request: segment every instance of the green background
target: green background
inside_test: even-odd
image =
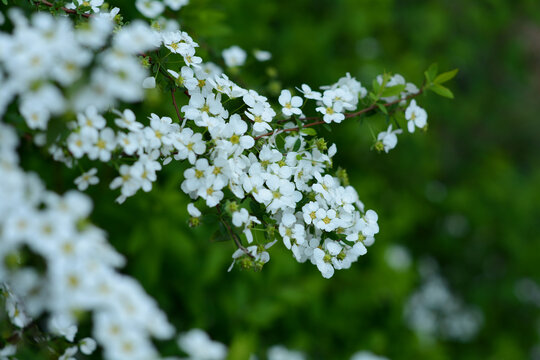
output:
[[[373,247],[348,270],[338,271],[331,280],[324,280],[314,265],[297,263],[281,243],[271,248],[271,260],[260,273],[227,270],[234,243],[209,241],[216,228],[212,222],[193,230],[187,226],[186,198],[179,189],[184,165],[167,165],[151,193],[139,193],[121,206],[114,203],[115,195],[107,187],[115,172],[100,167],[101,183],[88,191],[95,201],[94,222],[108,232],[111,243],[130,260],[124,271],[136,277],[156,300],[181,332],[197,326],[206,330],[213,338],[231,346],[231,358],[246,359],[251,352],[262,355],[270,345],[279,344],[307,352],[314,359],[346,359],[357,350],[366,349],[393,359],[531,359],[533,346],[539,343],[539,309],[515,296],[516,281],[525,278],[540,281],[540,121],[540,6],[538,1],[470,0],[415,1],[411,0],[230,0],[224,1],[194,0],[175,15],[188,33],[217,52],[205,54],[205,60],[220,61],[215,53],[234,44],[249,51],[256,48],[272,51],[273,59],[267,63],[256,63],[252,56],[240,75],[245,82],[270,94],[279,86],[270,74],[275,71],[282,87],[289,88],[305,83],[315,86],[330,84],[348,72],[366,84],[383,71],[400,73],[408,80],[421,85],[424,70],[435,61],[441,70],[460,69],[458,77],[448,84],[457,98],[450,100],[431,94],[422,95],[417,102],[428,111],[429,131],[400,135],[397,148],[386,155],[371,151],[372,141],[368,128],[353,119],[332,127],[333,132],[319,131],[339,148],[334,163],[347,169],[351,183],[367,206],[377,211],[381,230]],[[439,340],[429,343],[421,342],[403,321],[403,304],[420,283],[416,264],[427,256],[435,259],[454,294],[483,311],[484,323],[476,338],[466,343]],[[40,159],[30,145],[22,146],[24,166],[44,174],[50,188],[60,192],[73,187],[72,180],[79,174]],[[410,249],[414,265],[404,273],[392,270],[384,260],[385,249],[397,243]],[[141,119],[154,110],[161,116],[174,114],[166,93],[136,108]],[[126,20],[137,16],[131,1],[110,1],[121,8]],[[174,344],[161,344],[165,353],[174,354]],[[381,121],[373,127],[380,132],[385,127]]]

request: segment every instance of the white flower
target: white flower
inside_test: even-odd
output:
[[[196,191],[203,186],[206,177],[208,177],[211,173],[209,164],[207,159],[203,158],[199,158],[195,163],[195,167],[186,169],[184,173],[184,180],[181,186],[182,190],[188,194],[194,191]]]
[[[174,157],[174,158],[178,160],[182,160],[187,158],[190,163],[194,164],[198,155],[202,155],[206,150],[206,142],[202,138],[202,133],[194,133],[192,129],[186,127],[177,135],[173,145],[176,148],[177,152]]]
[[[410,103],[405,112],[405,117],[408,122],[407,126],[410,133],[414,132],[416,127],[421,128],[425,128],[427,124],[427,112],[422,108],[417,105],[415,100],[413,99]]]
[[[86,6],[91,7],[93,12],[98,13],[100,12],[100,8],[103,4],[104,0],[84,0],[86,1],[81,1],[79,2],[79,6]],[[65,7],[69,9],[76,9],[76,7],[74,3],[70,3],[65,6]],[[90,11],[85,12],[89,14]]]
[[[397,145],[397,134],[401,134],[402,130],[400,129],[392,130],[392,124],[390,124],[387,130],[379,133],[377,137],[378,141],[382,142],[382,143],[384,147],[384,151],[387,153]]]
[[[96,107],[90,107],[83,113],[77,113],[77,119],[79,126],[83,129],[87,128],[93,130],[97,133],[97,130],[103,129],[106,125],[106,121],[97,111]]]
[[[200,187],[198,190],[197,195],[205,199],[208,206],[213,207],[217,205],[223,198],[224,194],[221,190],[226,184],[221,177],[208,177],[204,179],[201,189]]]
[[[189,0],[164,0],[165,4],[170,8],[175,11],[179,10],[182,7],[188,4],[189,2]]]
[[[49,319],[49,330],[56,334],[60,335],[70,342],[73,342],[78,329],[75,323],[69,317],[62,315],[54,316]]]
[[[221,126],[212,131],[211,132],[213,137],[216,141],[218,149],[223,151],[228,154],[240,155],[243,151],[251,148],[254,146],[255,142],[254,138],[249,135],[244,135],[248,129],[247,125],[238,114],[233,114],[230,118],[228,123]]]
[[[272,54],[268,51],[260,50],[254,50],[254,55],[257,60],[261,62],[267,61],[271,59],[272,58]]]
[[[155,149],[160,148],[162,144],[171,145],[173,141],[168,134],[174,129],[172,125],[172,119],[169,117],[160,117],[153,113],[152,113],[150,117],[150,127],[146,127],[144,130],[144,136],[150,148]]]
[[[233,67],[242,66],[245,62],[247,55],[245,51],[238,46],[233,46],[224,50],[223,49],[222,55],[224,59],[226,66],[231,67]]]
[[[96,168],[93,168],[88,171],[84,173],[80,176],[75,179],[75,183],[80,191],[83,191],[87,189],[89,185],[94,185],[99,183],[99,178],[96,176],[97,170]]]
[[[191,359],[204,360],[224,360],[227,355],[227,348],[221,343],[211,340],[207,334],[202,329],[193,329],[185,333],[181,334],[178,339],[178,346],[189,355]]]
[[[256,103],[253,107],[249,108],[245,113],[247,117],[254,121],[253,128],[254,132],[259,133],[272,130],[272,128],[269,123],[273,118],[276,114],[272,108],[262,103]]]
[[[149,0],[136,0],[135,5],[138,11],[145,16],[149,18],[155,18],[163,12],[165,7],[161,1]]]
[[[185,64],[189,66],[193,66],[195,68],[201,67],[198,64],[202,63],[202,58],[197,56],[195,56],[195,50],[192,46],[183,53],[182,54]]]
[[[314,225],[318,228],[325,231],[330,232],[336,229],[339,225],[339,219],[336,219],[337,214],[334,209],[324,210],[326,209],[319,208],[316,212],[316,218],[314,221]]]
[[[368,237],[373,236],[379,232],[379,227],[377,223],[378,217],[377,213],[375,211],[371,210],[367,210],[366,212],[360,221],[360,222],[363,226],[362,232],[364,236]]]
[[[342,114],[343,106],[342,102],[334,102],[332,98],[325,95],[322,100],[324,106],[317,107],[315,110],[323,114],[324,114],[323,119],[327,124],[333,122],[340,123],[345,117],[343,113]]]
[[[307,99],[322,100],[322,95],[320,92],[314,91],[306,84],[302,84],[301,89],[298,89],[299,91],[303,93],[305,98]]]
[[[301,115],[302,113],[300,106],[302,106],[302,99],[298,96],[292,96],[290,90],[284,89],[281,93],[278,100],[282,107],[282,111],[285,116],[289,117],[294,114],[297,115]]]
[[[103,162],[108,162],[111,158],[111,151],[113,151],[116,146],[116,137],[114,131],[110,128],[105,128],[100,131],[96,141],[93,146],[88,149],[88,157],[92,160],[98,159]]]
[[[334,273],[334,268],[332,265],[332,257],[320,248],[315,248],[313,251],[312,260],[315,264],[321,273],[324,278],[331,278]]]
[[[115,120],[115,124],[121,128],[125,128],[131,131],[138,131],[142,129],[143,125],[136,121],[135,115],[131,109],[125,109],[123,113],[117,110],[112,111],[117,115],[121,117],[116,119]]]
[[[180,74],[172,70],[167,70],[174,78],[177,85],[182,86],[191,91],[195,90],[198,85],[198,80],[194,76],[194,70],[187,66],[183,66],[180,71]]]
[[[315,222],[317,218],[317,212],[320,208],[318,203],[312,201],[303,206],[302,210],[305,223],[309,225],[310,224]]]
[[[91,149],[93,145],[97,140],[98,135],[96,129],[83,128],[78,132],[72,132],[68,137],[66,141],[68,148],[72,155],[76,158],[80,158]]]
[[[20,328],[23,328],[30,323],[32,319],[26,314],[26,312],[20,303],[12,296],[8,296],[6,300],[6,309],[11,322],[16,326]]]

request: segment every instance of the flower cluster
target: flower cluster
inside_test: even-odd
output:
[[[73,342],[77,329],[77,318],[73,315],[81,311],[92,311],[94,322],[93,335],[104,349],[107,359],[146,359],[157,355],[149,337],[168,338],[175,332],[153,299],[148,296],[136,281],[115,271],[125,260],[107,243],[104,232],[85,221],[93,207],[91,201],[83,194],[71,190],[62,196],[46,190],[37,175],[24,173],[19,167],[15,149],[19,140],[12,127],[0,123],[0,205],[0,279],[7,284],[4,292],[8,294],[6,305],[13,324],[22,328],[45,312],[49,313],[49,330]],[[24,262],[29,252],[45,260],[47,266],[45,272],[37,270]],[[80,351],[89,351],[93,340],[85,339]],[[75,346],[69,350],[65,360],[78,350]]]
[[[233,223],[244,234],[250,249],[239,246],[247,258],[242,260],[243,266],[260,266],[268,261],[266,249],[276,240],[273,235],[255,242],[250,229],[256,226],[275,229],[269,234],[279,234],[298,262],[309,260],[329,279],[336,269],[347,269],[373,242],[378,231],[377,214],[372,210],[366,211],[354,188],[344,183],[332,170],[332,158],[336,152],[336,145],[328,146],[323,139],[316,138],[301,108],[311,101],[316,112],[322,113],[322,122],[339,122],[348,117],[360,115],[364,110],[354,113],[369,91],[348,73],[334,84],[313,91],[306,83],[301,86],[301,97],[284,88],[278,100],[283,121],[268,99],[254,90],[241,88],[212,63],[204,63],[196,54],[197,43],[185,32],[153,29],[137,20],[111,35],[114,12],[97,12],[87,23],[74,29],[68,19],[54,20],[50,15],[36,14],[30,24],[16,12],[10,13],[15,26],[13,36],[4,35],[0,44],[34,67],[23,75],[4,57],[0,61],[8,74],[7,85],[0,88],[9,93],[4,108],[14,96],[19,95],[19,107],[31,129],[46,130],[49,117],[76,110],[76,119],[68,121],[65,135],[58,138],[49,148],[54,157],[70,166],[82,159],[118,164],[119,176],[110,182],[111,189],[120,188],[119,203],[140,190],[150,191],[160,169],[172,161],[188,161],[192,166],[185,171],[181,189],[194,200],[201,199],[210,210],[225,201],[232,201],[235,208],[221,219]],[[179,123],[169,117],[152,114],[141,122],[130,109],[106,111],[119,100],[126,102],[138,101],[157,78],[168,81]],[[150,83],[137,55],[161,46],[172,56],[179,56],[185,65],[175,69],[166,69],[161,59]],[[409,82],[393,97],[370,93],[370,97],[379,97],[392,106],[397,100],[402,107],[417,88]],[[245,52],[236,46],[222,52],[227,66],[240,66],[245,60]],[[404,116],[416,126],[425,125],[425,112],[412,100]],[[377,137],[386,152],[396,145],[398,131],[391,126]],[[89,85],[72,91],[71,85],[83,76],[82,69],[92,61],[97,63],[89,78]],[[100,181],[93,169],[83,174],[75,181],[80,190]],[[400,75],[384,75],[377,79],[381,88],[401,86],[404,80]],[[187,104],[177,109],[175,92],[188,94]],[[39,51],[21,45],[34,37]],[[243,112],[228,110],[227,102],[235,102]],[[236,212],[242,210],[246,221],[239,221]],[[66,88],[67,97],[60,93],[57,83]],[[95,55],[94,50],[107,44],[108,48]],[[147,63],[154,61],[151,54],[142,56]],[[70,76],[60,70],[68,67],[71,71]],[[240,259],[243,254],[236,252],[232,259]],[[161,2],[146,1],[147,6]]]

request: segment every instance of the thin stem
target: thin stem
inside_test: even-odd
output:
[[[229,234],[239,249],[240,249],[247,255],[253,259],[255,259],[255,258],[242,244],[240,240],[231,228],[229,224],[221,218],[221,214],[222,214],[219,204],[216,208],[220,217],[221,222],[224,224]]]
[[[176,89],[174,88],[175,87],[171,88],[171,95],[173,104],[178,118],[179,122],[182,122],[183,121],[183,117],[181,115],[176,102],[175,97],[175,93]]]

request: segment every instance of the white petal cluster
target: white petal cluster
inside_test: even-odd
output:
[[[155,303],[136,281],[117,272],[116,268],[124,264],[124,259],[108,243],[102,230],[84,222],[92,208],[91,200],[78,192],[70,191],[62,196],[47,191],[37,176],[25,173],[19,168],[16,152],[17,138],[15,131],[11,127],[0,123],[0,208],[0,280],[6,284],[8,314],[14,324],[23,327],[33,318],[49,313],[49,330],[73,342],[77,331],[76,320],[72,315],[78,311],[92,311],[94,319],[93,336],[100,342],[108,359],[146,359],[156,357],[156,352],[149,338],[167,338],[173,335],[173,329]],[[23,266],[5,267],[7,258],[19,258],[26,249],[43,258],[47,264],[45,273]],[[81,345],[81,352],[90,353],[95,347],[94,341],[87,339]],[[78,351],[76,347],[67,349],[63,358],[70,359]]]
[[[367,90],[361,85],[361,83],[347,73],[345,77],[340,78],[337,83],[329,86],[324,86],[320,88],[324,90],[321,96],[319,92],[312,92],[309,86],[303,84],[302,91],[306,94],[306,98],[312,98],[318,100],[318,107],[315,109],[323,115],[323,120],[327,123],[335,122],[339,123],[345,119],[344,111],[356,111],[360,99],[364,98],[367,94]]]
[[[5,73],[0,90],[0,116],[4,113],[8,104],[18,96],[19,109],[29,128],[45,130],[50,118],[69,111],[86,112],[90,106],[102,112],[120,101],[132,102],[141,100],[144,94],[142,84],[147,75],[146,71],[134,55],[158,47],[161,42],[159,35],[143,22],[135,21],[113,34],[113,23],[107,13],[101,12],[92,17],[85,25],[75,28],[67,18],[56,19],[45,13],[35,13],[30,21],[23,17],[19,11],[10,8],[9,15],[14,25],[13,35],[0,34],[0,66]],[[94,61],[96,64],[89,75],[82,70]],[[86,140],[96,139],[96,132],[88,135],[84,134]],[[100,51],[109,41],[112,45],[105,50]],[[93,115],[98,116],[95,110]]]

